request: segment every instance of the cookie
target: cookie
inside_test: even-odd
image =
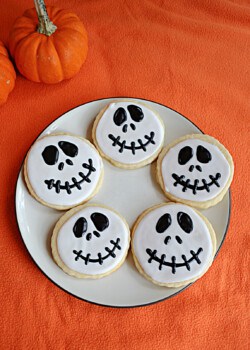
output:
[[[92,144],[87,140],[78,136],[63,133],[59,134],[50,134],[39,139],[33,144],[26,157],[24,165],[24,174],[27,186],[32,196],[46,206],[61,210],[67,209],[85,202],[95,195],[101,186],[103,174],[103,165],[102,160],[98,152]]]
[[[52,254],[55,261],[64,272],[78,278],[88,278],[95,279],[103,277],[115,271],[121,266],[125,259],[129,248],[130,240],[130,230],[124,218],[119,214],[113,210],[104,206],[95,204],[87,204],[72,209],[61,217],[55,226],[51,240]]]
[[[95,144],[101,155],[111,162],[114,166],[127,169],[135,169],[146,165],[152,162],[158,155],[162,148],[164,140],[164,125],[159,115],[149,107],[143,104],[138,104],[137,102],[127,100],[125,101],[117,101],[110,104],[101,111],[94,122],[92,136]]]
[[[155,206],[147,210],[140,215],[135,224],[132,231],[132,252],[136,267],[142,275],[155,284],[168,287],[177,287],[184,286],[200,278],[208,269],[212,263],[215,254],[216,244],[216,239],[214,231],[208,220],[200,213],[187,205],[169,202]]]
[[[231,156],[224,146],[211,136],[199,134],[194,134],[182,137],[176,140],[172,143],[164,148],[160,154],[157,163],[157,179],[164,193],[170,200],[179,202],[203,209],[210,207],[221,201],[229,188],[232,181],[234,170],[234,164]]]

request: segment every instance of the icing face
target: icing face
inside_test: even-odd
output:
[[[99,146],[103,153],[110,158],[118,162],[125,164],[133,164],[141,162],[151,157],[158,152],[162,145],[164,137],[164,129],[163,125],[158,117],[155,113],[146,107],[132,102],[117,102],[109,105],[99,121],[96,130],[96,139]]]
[[[114,269],[122,260],[126,254],[129,246],[129,229],[123,220],[114,212],[106,208],[93,206],[88,206],[75,213],[60,229],[58,234],[57,241],[58,252],[61,259],[71,270],[88,275],[96,275],[103,274]]]
[[[44,201],[53,205],[67,206],[79,204],[90,196],[95,189],[100,179],[102,168],[102,161],[98,153],[92,145],[85,140],[71,135],[51,135],[40,139],[31,148],[27,161],[27,173],[30,184],[37,195]]]
[[[212,260],[213,252],[213,246],[209,230],[206,224],[198,214],[190,207],[180,204],[164,205],[154,209],[144,216],[138,225],[134,233],[133,242],[133,249],[139,263],[147,275],[151,277],[154,281],[161,283],[173,283],[186,281],[200,276]]]
[[[188,139],[173,146],[166,154],[162,161],[161,171],[166,192],[168,192],[179,198],[195,201],[204,201],[212,199],[218,195],[227,183],[230,176],[230,165],[221,151],[217,146],[199,139]]]

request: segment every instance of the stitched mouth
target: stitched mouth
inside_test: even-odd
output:
[[[220,185],[218,181],[221,177],[221,173],[216,173],[215,177],[214,175],[209,175],[210,180],[211,180],[208,184],[205,179],[200,180],[196,179],[193,184],[190,183],[190,179],[185,180],[185,176],[183,175],[179,176],[173,172],[172,176],[175,181],[174,186],[180,185],[183,186],[182,191],[182,192],[186,192],[187,189],[191,189],[194,195],[198,192],[196,191],[201,191],[205,190],[210,193],[210,187],[213,185],[220,187]],[[203,185],[199,186],[200,181]]]
[[[112,245],[113,246],[112,249],[105,247],[105,251],[108,253],[105,255],[103,255],[100,253],[97,254],[97,258],[91,258],[91,254],[87,254],[86,256],[82,255],[82,250],[76,251],[77,250],[73,250],[73,252],[76,256],[74,261],[78,261],[80,259],[84,260],[86,266],[89,263],[99,263],[101,266],[103,263],[103,261],[107,259],[111,256],[112,258],[116,258],[116,256],[115,251],[118,250],[116,249],[121,250],[121,246],[119,245],[120,241],[120,238],[117,238],[116,241],[110,240],[110,242]]]
[[[68,181],[65,181],[64,185],[62,185],[60,180],[50,179],[51,180],[46,180],[44,181],[47,186],[48,189],[50,190],[54,188],[56,193],[60,193],[61,190],[66,190],[68,194],[71,194],[73,188],[77,188],[78,190],[82,189],[81,185],[85,182],[90,183],[91,181],[90,177],[92,173],[96,171],[97,170],[93,167],[93,163],[92,159],[88,159],[88,164],[83,162],[82,166],[84,169],[88,169],[88,173],[86,175],[81,172],[78,173],[81,178],[82,179],[78,180],[74,177],[72,177],[72,181],[71,185]]]
[[[190,265],[191,262],[195,261],[199,264],[201,264],[201,260],[199,258],[199,254],[204,250],[200,247],[195,254],[194,250],[190,250],[191,257],[188,260],[185,255],[181,255],[183,262],[176,263],[176,257],[172,255],[171,262],[169,262],[165,261],[166,255],[162,254],[160,258],[155,254],[157,254],[157,250],[152,250],[148,248],[147,247],[146,252],[150,257],[148,261],[150,264],[153,260],[160,264],[159,265],[159,270],[162,270],[162,266],[166,266],[171,267],[173,275],[174,274],[176,273],[176,269],[182,267],[186,267],[189,272],[191,268]]]
[[[150,144],[155,144],[154,137],[155,137],[155,133],[154,132],[150,132],[150,135],[145,135],[144,138],[145,139],[144,141],[140,139],[137,140],[137,144],[134,142],[133,141],[129,144],[127,144],[125,140],[121,142],[120,140],[120,136],[115,137],[114,135],[110,134],[107,136],[113,141],[112,146],[118,146],[119,148],[119,153],[121,153],[125,150],[129,150],[132,152],[133,156],[137,150],[143,150],[145,153],[147,149],[147,146]]]

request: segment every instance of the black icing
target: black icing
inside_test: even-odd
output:
[[[191,233],[193,230],[193,223],[191,217],[186,213],[182,212],[178,212],[177,215],[177,221],[182,230],[183,230],[187,233]]]
[[[170,236],[166,236],[164,240],[164,244],[166,244],[166,245],[170,242],[171,238]]]
[[[101,232],[105,230],[109,225],[109,221],[107,217],[104,214],[100,213],[92,213],[90,217],[95,226],[97,230]]]
[[[132,120],[136,122],[139,122],[143,120],[144,116],[142,109],[138,106],[134,105],[129,105],[127,108],[130,114]]]
[[[59,142],[58,143],[58,144],[61,149],[64,153],[65,154],[70,157],[74,157],[77,156],[78,152],[78,147],[72,143],[65,141],[61,141]]]
[[[179,151],[178,158],[178,163],[181,165],[185,165],[193,156],[193,150],[190,146],[186,146],[184,147]]]
[[[167,230],[167,229],[171,224],[172,220],[170,214],[168,213],[166,213],[160,217],[156,225],[156,230],[158,233],[162,233]],[[166,242],[165,244],[167,244]]]
[[[88,169],[88,173],[86,175],[81,172],[77,173],[81,178],[82,179],[78,180],[74,177],[71,178],[72,183],[71,184],[67,181],[66,180],[64,185],[61,185],[61,181],[59,180],[56,181],[55,179],[46,180],[44,181],[47,186],[47,187],[50,191],[53,188],[55,188],[56,193],[60,193],[61,190],[66,190],[68,194],[71,194],[71,190],[76,187],[79,191],[80,190],[82,189],[81,185],[85,182],[90,183],[91,181],[90,177],[92,173],[96,171],[97,170],[93,167],[93,163],[92,159],[88,159],[88,164],[83,162],[82,166],[84,169]]]
[[[52,145],[46,146],[42,153],[42,155],[44,162],[48,165],[55,165],[57,163],[59,156],[59,152],[56,146]]]
[[[204,147],[200,145],[197,148],[196,155],[197,159],[200,163],[204,163],[205,164],[209,162],[210,160],[211,162],[212,157],[210,152]]]
[[[87,221],[84,217],[80,217],[76,222],[73,228],[73,232],[76,238],[81,238],[86,231],[87,231],[87,227],[88,227]]]
[[[106,260],[110,255],[113,259],[114,258],[116,257],[115,252],[116,249],[121,250],[121,246],[119,245],[120,241],[120,238],[117,238],[116,241],[110,240],[110,242],[113,246],[111,250],[109,247],[105,247],[105,251],[108,253],[105,255],[100,254],[102,253],[98,253],[97,258],[90,258],[92,254],[88,254],[85,256],[82,255],[82,250],[76,251],[77,250],[73,250],[73,252],[76,256],[74,261],[78,261],[80,257],[80,259],[84,260],[86,266],[89,263],[98,263],[101,265],[102,265],[104,260]]]
[[[120,107],[121,108],[118,108],[114,114],[113,121],[114,119],[114,123],[118,126],[121,126],[127,119],[127,114],[124,108]],[[128,130],[124,131],[125,132]]]
[[[125,150],[129,150],[133,153],[131,154],[135,154],[137,150],[143,150],[145,153],[147,149],[147,146],[150,144],[155,144],[154,138],[155,134],[156,133],[152,132],[151,131],[150,136],[146,135],[144,137],[146,141],[147,142],[144,142],[140,139],[137,140],[138,144],[137,146],[135,142],[131,142],[130,145],[127,144],[125,140],[124,141],[120,141],[120,136],[115,137],[114,135],[110,134],[108,135],[109,139],[110,139],[113,141],[112,146],[116,147],[117,145],[119,148],[119,152],[121,153]]]
[[[157,250],[153,250],[153,251],[149,248],[146,249],[146,252],[149,256],[148,263],[152,263],[152,261],[159,263],[159,270],[162,270],[162,266],[166,266],[171,267],[173,275],[174,274],[176,273],[176,269],[182,267],[186,267],[189,272],[190,270],[190,263],[194,261],[195,261],[199,264],[201,264],[201,259],[200,261],[199,254],[204,250],[200,247],[195,254],[194,250],[190,250],[191,257],[188,260],[185,255],[181,255],[183,262],[179,263],[176,263],[176,257],[174,256],[171,257],[171,262],[169,261],[165,261],[166,255],[162,253],[161,257],[157,257]]]
[[[173,172],[172,176],[175,181],[173,184],[175,187],[179,185],[183,186],[182,191],[186,193],[187,189],[191,189],[194,195],[198,192],[196,191],[201,191],[205,190],[210,193],[210,187],[213,185],[220,187],[220,185],[218,181],[221,177],[221,173],[216,173],[216,176],[210,175],[209,174],[210,182],[207,182],[206,179],[195,179],[193,184],[189,183],[191,182],[190,178],[185,180],[185,175],[180,176],[174,173]],[[200,182],[201,183],[203,184],[199,186]]]

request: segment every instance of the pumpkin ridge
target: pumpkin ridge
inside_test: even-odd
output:
[[[61,76],[61,80],[65,79],[64,74],[63,68],[62,65],[58,51],[56,45],[56,43],[53,37],[51,37],[51,39],[53,43],[54,48],[57,55],[59,64],[60,66]]]
[[[8,51],[2,41],[0,41],[0,105],[6,102],[7,99],[9,94],[13,89],[15,85],[16,74],[12,63],[9,58]]]
[[[16,76],[16,74],[13,66],[11,62],[8,57],[4,56],[2,58],[0,54],[1,63],[0,70],[1,71],[2,69],[8,72],[8,75],[11,75],[14,79]]]
[[[38,74],[37,71],[37,64],[34,64],[33,60],[32,59],[34,58],[29,51],[29,46],[39,45],[41,40],[41,37],[35,33],[34,33],[23,39],[18,44],[16,48],[15,55],[15,59],[17,66],[17,67],[21,74],[25,75],[26,76],[27,72],[26,74],[27,65],[29,69],[32,68],[32,79],[33,81],[37,81]],[[25,63],[24,67],[23,67],[18,63],[21,61]],[[37,51],[35,47],[35,54],[37,54]],[[22,58],[20,61],[20,56]]]

